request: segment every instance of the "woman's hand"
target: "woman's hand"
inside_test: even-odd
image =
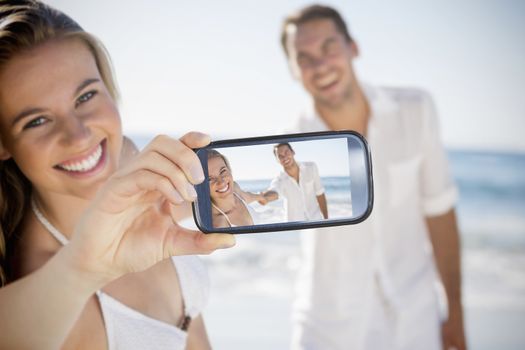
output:
[[[209,136],[198,133],[188,133],[179,140],[164,136],[158,136],[136,157],[110,177],[100,189],[78,224],[69,245],[65,248],[68,252],[67,257],[81,270],[106,283],[126,273],[143,270],[170,256],[192,254],[208,254],[217,249],[234,246],[235,241],[231,234],[204,234],[198,231],[189,230],[179,226],[170,213],[173,206],[186,201],[192,201],[197,197],[193,185],[200,183],[205,179],[199,159],[191,148],[203,147],[210,142]]]

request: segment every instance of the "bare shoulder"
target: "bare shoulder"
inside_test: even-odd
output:
[[[234,191],[237,192],[242,192],[242,190],[237,182],[234,181]]]
[[[244,201],[249,201],[248,195],[247,192],[244,191],[237,182],[234,182],[234,191],[237,195],[241,196]]]

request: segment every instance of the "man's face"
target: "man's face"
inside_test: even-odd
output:
[[[289,55],[289,63],[292,69],[301,80],[304,87],[312,96],[316,103],[334,109],[352,95],[352,85],[356,82],[351,61],[357,55],[357,46],[352,42],[348,42],[344,36],[337,29],[333,21],[326,19],[320,19],[307,22],[296,27],[295,31],[289,31],[287,46]]]
[[[294,157],[295,153],[286,145],[282,145],[277,148],[276,152],[276,156],[279,162],[285,169],[291,167],[295,164],[295,160]]]

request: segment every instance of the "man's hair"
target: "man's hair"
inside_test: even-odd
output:
[[[290,55],[287,48],[288,32],[288,27],[293,26],[297,27],[303,24],[314,20],[325,19],[331,20],[334,24],[336,28],[345,38],[349,43],[353,40],[349,33],[346,23],[338,11],[331,7],[315,4],[304,8],[286,17],[283,23],[281,31],[281,44],[287,56]]]
[[[273,149],[274,154],[277,158],[277,152],[278,148],[282,146],[287,146],[293,153],[294,151],[291,145],[287,142],[282,142],[284,143],[280,143],[274,146]]]

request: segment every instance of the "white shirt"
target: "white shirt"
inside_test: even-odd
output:
[[[293,318],[294,322],[293,348],[310,349],[366,349],[375,347],[367,344],[376,321],[374,311],[378,303],[384,306],[386,317],[395,320],[396,345],[389,345],[389,349],[437,349],[439,345],[439,309],[436,287],[437,276],[425,221],[425,217],[443,214],[452,208],[457,198],[457,191],[449,173],[446,155],[439,138],[439,128],[435,110],[430,96],[420,90],[410,89],[376,88],[365,86],[364,90],[371,107],[367,139],[371,148],[374,180],[374,206],[371,216],[361,224],[304,231],[302,237],[304,261],[299,272]],[[300,116],[295,132],[327,131],[327,127],[313,111]]]
[[[187,341],[187,332],[175,326],[142,314],[99,290],[98,296],[106,330],[109,350],[159,349],[181,350],[186,349]],[[205,265],[198,257],[189,255],[172,257],[171,259],[176,268],[183,299],[185,315],[194,318],[198,316],[206,304],[209,296],[209,280]]]
[[[234,196],[238,198],[245,207],[247,210],[252,220],[253,224],[254,225],[262,224],[261,223],[260,215],[253,209],[251,205],[244,200],[243,197],[235,192],[233,192]],[[240,225],[236,225],[232,223],[228,215],[218,207],[214,204],[212,202],[212,205],[226,220],[230,227],[237,227]]]
[[[318,169],[315,163],[311,162],[297,162],[299,169],[299,183],[284,171],[278,176],[272,180],[269,190],[278,192],[280,198],[284,198],[285,204],[285,215],[288,221],[316,221],[324,219],[317,200],[317,196],[323,195],[324,191],[319,175]]]

